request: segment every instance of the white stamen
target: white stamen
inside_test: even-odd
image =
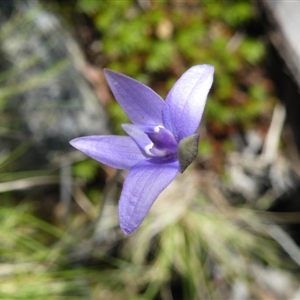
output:
[[[161,129],[165,128],[164,127],[160,125],[159,125],[155,127],[154,128],[154,132],[158,133],[160,130]]]
[[[144,147],[144,149],[147,155],[151,156],[155,156],[150,152],[150,148],[151,150],[154,145],[155,144],[152,143],[148,144],[148,145]]]

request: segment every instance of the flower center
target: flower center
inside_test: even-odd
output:
[[[177,142],[173,134],[162,126],[155,126],[157,127],[148,128],[144,131],[152,142],[145,147],[145,151],[148,155],[160,157],[168,157],[176,155],[177,151]]]

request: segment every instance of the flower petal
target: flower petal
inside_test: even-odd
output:
[[[178,160],[170,160],[161,164],[161,160],[150,159],[138,163],[131,168],[124,183],[124,184],[119,204],[119,213],[120,225],[122,229],[126,234],[130,234],[136,230],[143,220],[160,193],[172,182],[179,170]]]
[[[145,159],[145,157],[142,153],[139,148],[136,144],[130,137],[124,136],[88,136],[84,137],[81,137],[71,140],[70,143],[72,146],[81,151],[92,158],[102,163],[118,169],[129,169],[138,162]]]
[[[121,125],[124,130],[137,144],[144,153],[148,145],[152,144],[152,142],[149,138],[147,134],[142,131],[139,127],[133,124],[123,124]]]
[[[125,75],[106,69],[105,68],[104,73],[108,83],[116,99],[133,123],[142,125],[144,124],[151,125],[155,125],[162,124],[162,109],[164,102],[162,98],[151,89],[145,85]]]
[[[163,108],[162,115],[164,126],[172,132],[177,140],[178,141],[190,135],[194,134],[198,127],[201,120],[206,101],[207,95],[212,85],[214,68],[209,65],[204,64],[195,66],[186,71],[175,84],[168,94]]]

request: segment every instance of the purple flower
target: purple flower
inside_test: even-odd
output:
[[[214,67],[205,64],[195,66],[186,71],[175,84],[167,96],[165,101],[151,89],[143,84],[129,77],[110,70],[104,71],[108,83],[116,99],[131,120],[133,124],[122,124],[122,128],[130,136],[89,136],[77,138],[71,141],[71,145],[96,160],[115,168],[130,170],[125,180],[119,203],[119,212],[120,226],[125,233],[129,234],[136,230],[143,220],[157,197],[172,181],[179,172],[183,172],[190,163],[196,158],[197,154],[199,135],[195,133],[201,120],[207,96],[213,81]]]

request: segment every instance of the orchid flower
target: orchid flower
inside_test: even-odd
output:
[[[102,163],[115,168],[129,170],[123,186],[119,203],[119,216],[120,226],[126,235],[135,231],[142,222],[159,194],[170,184],[178,173],[182,173],[197,157],[199,134],[195,133],[201,120],[206,101],[207,95],[212,85],[214,68],[208,64],[194,66],[186,71],[175,84],[167,96],[165,101],[149,87],[125,75],[106,69],[104,73],[112,92],[117,100],[133,124],[121,124],[128,136],[86,136],[73,139],[70,144],[92,158]]]

